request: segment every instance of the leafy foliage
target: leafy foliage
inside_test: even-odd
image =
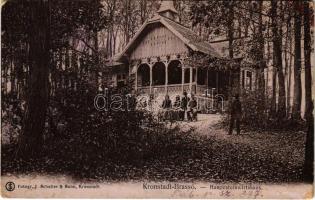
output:
[[[102,142],[108,138],[104,131],[91,132],[82,138],[72,136],[68,139],[58,140],[56,136],[54,141],[49,141],[43,150],[43,156],[35,160],[23,161],[14,157],[14,146],[3,146],[3,159],[2,170],[3,174],[18,172],[28,173],[32,172],[53,173],[65,173],[77,178],[112,181],[142,180],[163,181],[194,181],[199,180],[218,182],[230,181],[243,182],[293,182],[300,181],[303,162],[303,154],[305,133],[291,131],[270,133],[253,131],[244,133],[240,136],[228,136],[220,129],[213,129],[209,135],[202,136],[193,130],[181,131],[180,126],[170,130],[160,126],[154,126],[149,129],[141,129],[133,135],[126,135],[122,133],[116,134],[116,144]],[[115,146],[120,149],[113,148]]]
[[[252,91],[244,90],[241,97],[242,109],[242,114],[241,125],[243,129],[250,130],[305,130],[305,122],[299,121],[295,121],[295,120],[277,117],[277,113],[272,113],[271,100],[265,97],[265,95],[262,91],[258,90]],[[227,114],[222,116],[221,125],[224,127],[228,127],[230,118],[229,114]],[[231,113],[228,110],[227,113]]]
[[[26,85],[24,83],[28,77],[28,36],[26,32],[29,25],[27,11],[23,6],[7,3],[3,10],[2,60],[6,88],[9,78],[18,83],[19,92],[12,89],[10,93],[2,93],[2,115],[3,129],[8,135],[9,140],[2,147],[2,174],[38,172],[47,173],[65,173],[80,178],[90,178],[110,180],[143,179],[175,181],[179,180],[244,181],[300,181],[301,164],[303,160],[303,132],[273,134],[266,132],[256,134],[257,129],[281,129],[302,128],[291,121],[277,118],[270,111],[269,102],[261,91],[245,93],[242,100],[244,108],[243,128],[249,129],[255,127],[254,135],[246,137],[252,143],[246,143],[241,139],[227,139],[215,137],[198,137],[193,130],[183,131],[178,127],[170,128],[155,121],[151,114],[143,111],[99,112],[94,108],[93,101],[99,89],[95,83],[101,68],[99,57],[101,52],[98,48],[97,33],[105,29],[109,32],[107,36],[107,47],[117,49],[115,42],[121,33],[125,43],[133,36],[140,25],[139,18],[143,21],[152,13],[142,8],[134,1],[118,1],[117,5],[109,0],[106,6],[95,0],[87,2],[83,1],[55,1],[51,6],[51,41],[50,80],[51,92],[45,128],[43,146],[37,157],[23,159],[14,153],[17,148],[17,137],[20,133],[23,116],[23,102]],[[195,24],[203,25],[208,29],[207,40],[213,35],[218,36],[224,35],[231,21],[225,17],[229,14],[225,8],[233,5],[226,1],[208,1],[208,3],[198,2],[192,3],[192,18]],[[235,52],[245,54],[252,59],[263,62],[257,58],[259,37],[248,37],[250,38],[233,42]],[[209,63],[215,64],[222,71],[239,64],[229,60],[223,62],[206,56],[193,55],[187,64],[211,67]],[[248,33],[248,29],[254,27],[256,18],[252,12],[245,12],[239,21],[242,26],[239,31],[241,36],[243,31]],[[244,9],[235,6],[236,15]],[[246,7],[247,2],[240,2],[236,5]],[[70,56],[69,50],[74,50],[73,57]],[[228,118],[224,118],[224,123],[228,124]],[[287,154],[293,155],[286,159]],[[139,1],[145,6],[145,1]],[[79,60],[80,66],[75,61]]]

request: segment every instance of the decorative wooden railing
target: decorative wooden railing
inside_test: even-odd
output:
[[[211,113],[215,111],[223,112],[227,110],[228,101],[225,100],[223,95],[219,95],[217,94],[213,96],[212,97],[209,93],[207,98],[206,95],[206,86],[198,85],[195,84],[191,86],[194,94],[195,92],[195,96],[197,100],[197,104],[198,110],[202,112],[203,113]],[[154,94],[155,102],[156,106],[158,106],[162,105],[162,101],[163,101],[166,93],[166,89],[165,85],[161,85],[157,86],[152,86],[151,89],[151,93]],[[172,100],[173,103],[175,100],[176,95],[178,95],[182,96],[182,84],[172,84],[174,85],[169,85],[167,86],[167,90],[171,100]],[[139,87],[138,90],[140,94],[145,95],[149,95],[150,93],[150,88],[151,87],[148,86],[144,87]],[[184,90],[186,90],[188,94],[189,92],[189,82],[188,84],[184,84]]]
[[[197,89],[196,94],[199,95],[205,94],[206,90],[207,90],[207,86],[201,85],[197,85]]]
[[[142,93],[145,94],[150,94],[150,87],[149,86],[145,86],[143,87],[138,87],[138,91],[141,95]]]
[[[156,94],[165,94],[167,88],[167,93],[171,95],[176,94],[182,94],[183,90],[186,91],[188,92],[186,93],[190,93],[190,88],[189,83],[184,83],[186,84],[173,84],[165,86],[165,85],[152,86],[150,91],[150,86],[139,86],[138,89],[139,92],[149,94],[151,91],[151,93]],[[199,95],[204,94],[207,87],[202,85],[196,85],[196,83],[193,83],[192,86],[192,92],[197,95]]]
[[[216,95],[213,97],[207,97],[197,96],[197,100],[198,110],[204,113],[207,113],[215,111],[223,112],[227,110],[228,102],[229,101],[226,101],[222,95]]]
[[[182,92],[182,84],[171,84],[173,85],[168,85],[167,88],[168,94],[181,94]],[[185,87],[185,86],[189,88],[189,84],[187,85],[188,84],[184,84],[184,89]]]

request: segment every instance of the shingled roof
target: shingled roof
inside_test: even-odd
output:
[[[178,23],[163,17],[163,21],[164,20],[175,30],[184,38],[188,41],[187,45],[193,49],[194,51],[198,51],[212,56],[215,57],[221,57],[221,56],[211,45],[211,44],[206,41],[201,39],[199,35],[198,35],[190,29]]]
[[[151,19],[144,23],[136,34],[133,38],[127,45],[124,50],[120,53],[119,59],[126,53],[141,34],[144,29],[151,24],[157,23],[161,23],[180,39],[191,49],[194,51],[204,53],[213,57],[220,58],[222,57],[211,45],[210,43],[204,40],[203,40],[195,33],[190,29],[174,21],[162,16],[158,15],[156,15]]]

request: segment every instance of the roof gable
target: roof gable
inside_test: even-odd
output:
[[[141,59],[162,57],[189,53],[189,47],[177,36],[171,31],[167,27],[160,23],[156,23],[146,27],[143,32],[136,41],[132,45],[127,52],[128,58],[131,60],[137,60]]]
[[[136,41],[141,35],[144,30],[151,24],[160,23],[166,27],[168,29],[181,40],[191,49],[194,51],[198,51],[209,55],[215,57],[221,57],[221,56],[208,42],[201,40],[199,36],[196,34],[190,29],[178,23],[166,18],[159,15],[154,16],[151,20],[145,22],[140,28],[132,39],[121,53],[118,59],[120,59],[129,51]]]

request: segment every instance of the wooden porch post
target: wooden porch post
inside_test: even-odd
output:
[[[136,67],[135,76],[135,91],[137,91],[138,87],[138,67],[139,65],[134,66]]]
[[[181,88],[182,86],[182,95],[184,91],[185,75],[184,77],[185,69],[182,65],[182,75],[181,73],[182,77],[182,83],[180,84],[182,84]]]
[[[195,94],[197,94],[198,88],[197,89],[198,85],[198,67],[196,67],[195,74],[195,86],[196,84],[195,89]]]
[[[189,85],[190,93],[192,93],[192,82],[193,74],[193,70],[191,66],[190,69],[190,80]]]
[[[150,72],[150,94],[152,94],[152,90],[153,76],[153,69],[152,71],[153,65],[151,64],[149,64]]]
[[[217,70],[216,72],[216,87],[217,95],[219,92],[219,74]]]
[[[197,85],[198,77],[198,68],[196,67],[195,81]]]
[[[244,70],[240,69],[240,79],[239,84],[240,88],[243,88],[243,80],[242,82],[243,78],[243,71]]]
[[[208,78],[209,72],[209,68],[207,67],[206,80],[206,89],[210,88],[209,87],[209,82]]]
[[[168,91],[168,62],[164,62],[165,66],[165,92],[167,95]]]

